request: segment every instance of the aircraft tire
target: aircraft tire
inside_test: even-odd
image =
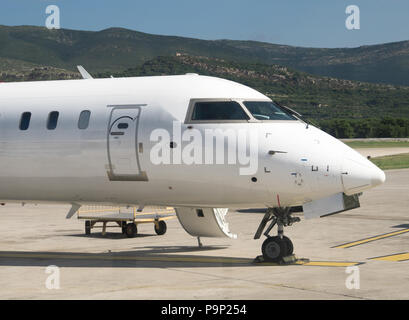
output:
[[[292,255],[293,253],[294,247],[292,242],[288,237],[284,236],[283,235],[283,240],[286,244],[287,248],[287,252],[284,256]]]
[[[124,221],[122,221],[121,226],[122,234],[126,234],[126,229],[127,223]]]
[[[275,236],[276,237],[269,237],[263,242],[262,247],[262,251],[263,257],[265,261],[273,262],[277,262],[281,260],[283,256],[286,256],[288,251],[287,247],[287,243],[279,237]]]
[[[137,227],[135,223],[128,223],[126,226],[126,231],[125,233],[128,238],[132,238],[136,236],[137,234]]]
[[[159,221],[157,225],[156,223],[154,226],[155,231],[157,235],[163,235],[165,234],[167,230],[167,226],[165,222],[163,221]]]
[[[91,233],[91,221],[85,221],[85,233],[86,235],[90,235]]]

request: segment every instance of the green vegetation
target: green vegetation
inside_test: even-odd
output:
[[[399,87],[379,85],[314,76],[281,66],[231,62],[224,60],[205,57],[195,57],[183,55],[176,57],[158,57],[143,64],[143,65],[114,74],[117,77],[175,74],[194,72],[201,74],[221,77],[242,83],[262,92],[282,104],[291,107],[319,126],[325,131],[338,138],[404,137],[409,137],[409,87]],[[107,77],[107,74],[99,74],[100,77]],[[374,118],[375,114],[379,118]]]
[[[372,158],[371,161],[379,167],[384,170],[393,169],[398,169],[409,168],[409,153],[404,153],[406,154],[399,154],[395,155],[387,156]]]
[[[366,138],[379,133],[383,137],[390,137],[389,122],[382,124],[380,128],[388,127],[383,131],[370,132],[365,126],[374,126],[369,119],[375,117],[409,118],[409,87],[397,87],[388,85],[379,85],[315,76],[277,65],[271,65],[247,63],[241,63],[206,57],[197,57],[185,55],[169,57],[158,57],[146,62],[142,65],[112,74],[116,77],[121,77],[194,73],[225,78],[247,85],[263,93],[282,104],[290,107],[323,126],[329,125],[334,128],[335,123],[327,123],[321,120],[345,119],[348,123],[350,119],[364,119],[363,128],[358,128],[358,120],[352,124],[354,130],[350,132],[347,125],[345,133],[341,132],[344,123],[337,123],[340,130],[335,131],[334,135],[341,138],[358,137]],[[396,132],[392,132],[392,136],[407,136],[406,129],[400,129]],[[97,77],[108,77],[112,73],[99,73]],[[398,125],[405,127],[406,123],[398,121]]]
[[[8,82],[23,81],[33,81],[48,80],[71,79],[77,79],[81,78],[80,73],[57,68],[26,63],[16,64],[15,60],[4,59],[0,58],[0,80]],[[14,64],[12,69],[6,69],[4,66],[9,64],[11,60]]]
[[[93,73],[97,77],[108,77],[112,74],[116,77],[121,77],[182,74],[191,72],[224,78],[239,82],[258,90],[273,99],[296,110],[338,138],[398,137],[408,137],[408,129],[409,109],[409,87],[399,87],[388,85],[378,85],[360,82],[315,76],[277,65],[271,65],[233,62],[221,59],[183,55],[158,57],[133,68],[129,68],[123,71]],[[41,67],[29,65],[22,68],[8,72],[1,71],[0,80],[7,81],[17,81],[55,79],[71,79],[80,77],[78,73],[50,67]]]
[[[409,41],[391,43],[353,48],[340,48],[334,49],[297,47],[252,41],[219,40],[213,41],[170,36],[153,35],[120,28],[112,28],[96,32],[61,29],[57,30],[49,30],[43,27],[23,26],[9,27],[0,25],[0,58],[7,58],[43,66],[48,66],[75,71],[75,65],[82,64],[91,72],[113,72],[136,66],[160,56],[174,56],[178,53],[222,59],[242,63],[257,63],[269,65],[274,64],[288,67],[318,75],[352,80],[401,85],[409,85]],[[315,99],[315,93],[311,91],[311,99]]]
[[[368,141],[360,140],[362,141],[356,140],[358,141],[345,141],[343,142],[352,148],[397,148],[404,147],[409,148],[409,141]]]
[[[139,66],[115,73],[105,72],[93,74],[97,77],[108,77],[112,75],[118,77],[183,74],[192,72],[207,75],[221,77],[242,83],[256,89],[282,104],[291,107],[302,114],[325,131],[338,138],[405,137],[409,137],[409,87],[399,87],[373,84],[315,76],[277,65],[269,65],[246,63],[241,63],[206,57],[196,57],[185,55],[158,57],[148,61]],[[29,65],[24,65],[21,69],[4,77],[4,73],[0,74],[4,80],[22,80],[70,79],[79,77],[78,73],[50,67],[41,67]]]
[[[391,118],[372,119],[334,119],[317,121],[321,129],[338,138],[398,138],[409,137],[409,118]]]
[[[349,49],[325,49],[301,48],[249,41],[235,41],[225,40],[213,41],[153,35],[117,28],[113,28],[97,32],[90,32],[70,30],[49,30],[39,27],[12,27],[0,26],[0,81],[24,81],[80,78],[74,66],[81,64],[96,77],[118,77],[183,74],[192,72],[229,79],[250,86],[282,104],[291,107],[325,131],[338,138],[409,137],[409,87],[347,80],[309,74],[298,70],[308,71],[312,73],[376,82],[385,82],[409,85],[409,41]]]

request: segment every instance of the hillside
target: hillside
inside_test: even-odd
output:
[[[208,57],[180,54],[176,56],[160,56],[146,62],[141,65],[118,72],[93,72],[94,77],[124,77],[162,75],[173,75],[189,73],[195,73],[229,79],[249,86],[265,94],[271,98],[296,110],[307,117],[315,120],[336,118],[355,119],[390,117],[397,118],[409,118],[409,87],[377,84],[332,78],[313,75],[278,65],[269,65],[257,63],[243,63]],[[62,69],[0,58],[0,81],[21,81],[67,79],[77,79],[82,78],[78,72]],[[10,65],[18,65],[12,69]]]
[[[194,56],[203,56],[245,63],[277,64],[313,74],[338,78],[379,83],[388,83],[398,85],[409,85],[409,41],[400,42],[354,48],[324,49],[296,47],[251,41],[218,40],[212,41],[170,36],[153,35],[125,29],[112,28],[96,32],[59,29],[61,30],[49,30],[45,28],[28,26],[14,27],[0,26],[0,59],[11,59],[16,61],[17,66],[20,62],[75,71],[75,66],[79,64],[86,65],[90,72],[114,72],[139,65],[158,56],[173,56],[178,52]]]
[[[184,55],[169,57],[158,57],[145,63],[140,66],[115,73],[99,73],[98,77],[107,77],[111,75],[116,77],[127,76],[159,75],[170,74],[182,74],[191,72],[225,78],[245,84],[262,92],[277,101],[293,108],[308,117],[314,119],[337,118],[377,118],[381,116],[400,117],[409,118],[409,87],[403,87],[388,85],[381,85],[324,77],[315,76],[277,65],[242,63],[207,57],[197,57]]]
[[[9,82],[18,81],[30,81],[47,80],[70,79],[77,79],[81,78],[78,72],[71,71],[59,68],[31,63],[19,60],[4,58],[0,58],[0,81],[5,81]]]
[[[108,77],[112,75],[118,77],[182,74],[191,72],[230,79],[250,86],[269,96],[274,100],[291,107],[303,114],[306,118],[318,123],[322,129],[337,137],[345,138],[360,137],[409,137],[409,87],[375,84],[317,76],[297,71],[283,66],[273,65],[234,62],[222,59],[184,55],[158,57],[135,67],[119,72],[93,73],[94,77]],[[0,80],[15,81],[80,78],[79,73],[47,66],[42,66],[22,63],[19,68],[1,72]],[[0,65],[10,68],[10,61],[0,60]]]

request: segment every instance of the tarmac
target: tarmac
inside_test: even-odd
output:
[[[400,154],[409,153],[409,148],[407,147],[393,147],[391,148],[360,148],[354,149],[357,151],[362,155],[366,157],[370,156],[371,157],[379,157],[391,155],[395,155]]]
[[[8,204],[0,207],[0,299],[409,299],[409,169],[386,171],[386,184],[363,193],[360,208],[320,219],[304,220],[285,229],[285,234],[293,240],[297,264],[281,265],[270,263],[255,263],[254,258],[261,254],[261,245],[264,239],[254,240],[253,236],[263,216],[255,210],[233,211],[227,216],[232,232],[237,233],[239,239],[203,238],[203,248],[198,247],[197,240],[186,233],[176,219],[166,220],[168,228],[165,235],[157,236],[153,229],[153,225],[148,223],[138,226],[138,235],[134,238],[126,238],[119,228],[111,229],[103,236],[100,230],[94,230],[87,236],[84,232],[84,221],[76,219],[66,220],[65,216],[69,209],[69,205],[34,205]]]

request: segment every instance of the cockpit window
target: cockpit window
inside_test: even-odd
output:
[[[244,104],[250,112],[256,119],[261,120],[296,120],[298,119],[288,113],[272,102],[268,101],[245,101]]]
[[[243,109],[239,103],[232,101],[213,101],[209,102],[196,102],[192,113],[191,120],[198,121],[204,121],[213,120],[217,121],[224,120],[249,120],[249,117]]]

